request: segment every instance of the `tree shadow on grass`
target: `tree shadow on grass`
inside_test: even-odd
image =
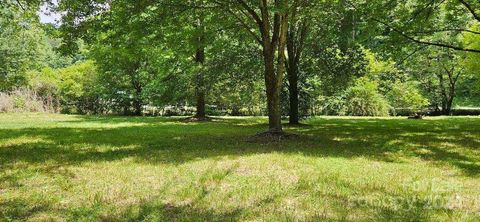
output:
[[[55,207],[55,204],[43,201],[35,202],[24,200],[20,198],[0,203],[0,217],[20,220],[25,220],[34,218],[39,215],[48,215],[44,220],[48,221],[50,215],[62,215],[62,219],[81,221],[238,221],[252,218],[270,221],[274,218],[281,221],[299,221],[295,209],[283,208],[281,199],[286,198],[282,193],[276,193],[259,198],[248,205],[248,209],[241,204],[226,209],[221,207],[209,207],[208,195],[216,195],[215,190],[221,188],[221,180],[228,176],[228,171],[222,178],[218,179],[215,189],[211,192],[198,192],[197,196],[187,201],[178,200],[174,202],[170,202],[162,196],[156,196],[120,207],[109,201],[99,198],[91,203],[87,203],[71,208]],[[350,196],[322,193],[319,198],[329,200],[328,211],[323,213],[321,209],[311,209],[312,213],[301,219],[307,221],[350,221],[354,220],[393,221],[421,221],[428,220],[435,211],[439,211],[444,215],[452,216],[454,212],[445,205],[437,205],[426,197],[417,196],[410,194],[401,195],[381,189],[382,196],[365,201],[361,198],[362,192],[355,196]],[[343,188],[355,191],[359,187],[344,181],[340,181],[345,183]],[[366,209],[369,214],[355,214]],[[258,208],[263,208],[260,214],[256,215]]]
[[[0,201],[0,220],[11,221],[15,220],[20,221],[26,221],[30,217],[35,214],[48,211],[52,207],[47,204],[42,204],[28,205],[26,201],[19,199],[4,201]]]
[[[239,221],[239,216],[242,210],[238,209],[228,212],[216,212],[211,210],[205,209],[199,209],[189,205],[183,206],[177,206],[169,204],[163,204],[147,203],[139,206],[139,212],[137,216],[131,217],[130,221],[198,221]]]
[[[413,122],[405,120],[342,120],[320,120],[310,123],[308,127],[289,127],[288,131],[303,135],[301,139],[273,144],[256,144],[248,143],[245,138],[264,129],[264,123],[251,123],[247,120],[223,120],[213,123],[198,123],[186,124],[170,119],[139,118],[131,121],[127,118],[115,119],[110,122],[108,117],[100,120],[87,118],[79,121],[80,124],[98,121],[110,127],[96,127],[31,128],[0,130],[0,172],[28,166],[35,171],[55,175],[71,176],[68,171],[61,170],[67,166],[89,163],[120,161],[127,158],[140,163],[153,164],[181,164],[204,159],[221,159],[227,157],[234,158],[265,153],[299,154],[316,157],[368,158],[379,161],[398,161],[399,157],[417,158],[439,164],[453,166],[463,171],[467,176],[477,177],[480,173],[479,167],[480,127],[479,119],[453,121],[437,120]],[[57,211],[60,215],[67,214],[76,219],[81,218],[96,220],[120,220],[128,217],[131,221],[148,220],[189,221],[234,221],[243,218],[245,209],[237,208],[227,211],[209,209],[202,202],[202,198],[216,193],[201,192],[200,199],[188,204],[168,203],[158,201],[161,197],[153,198],[132,206],[121,214],[104,212],[105,207],[91,206],[75,209],[59,209],[47,203],[28,205],[21,198],[0,202],[0,216],[23,220],[39,213]],[[424,199],[418,199],[409,192],[403,196],[380,189],[381,194],[404,203],[391,208],[386,204],[369,202],[351,206],[356,209],[366,209],[373,212],[372,220],[402,220],[411,221],[428,219],[430,211],[425,210],[431,203]],[[0,174],[0,193],[3,184],[19,185],[14,171],[9,174]],[[326,214],[306,219],[327,221],[339,219]],[[349,203],[346,197],[331,196],[340,205]],[[258,204],[270,205],[276,202],[274,197],[261,200]],[[348,218],[349,212],[345,212],[344,218]],[[351,190],[359,187],[351,185]],[[447,209],[442,209],[447,213],[452,213]],[[229,176],[227,173],[219,179]]]
[[[383,161],[389,161],[396,162],[404,158],[418,158],[440,164],[454,166],[460,169],[469,176],[478,176],[480,173],[480,126],[479,119],[465,119],[414,121],[393,119],[395,120],[373,120],[369,121],[361,120],[345,120],[336,124],[324,124],[326,125],[307,132],[319,142],[324,141],[328,141],[323,146],[330,150],[327,153],[334,156],[334,153],[343,153],[343,157],[356,156],[363,156]]]
[[[256,118],[251,125],[252,119],[224,119],[214,123],[183,123],[176,119],[152,118],[98,117],[86,117],[78,119],[79,123],[99,122],[110,127],[89,128],[85,127],[4,129],[0,131],[0,169],[5,170],[20,162],[40,165],[46,162],[53,162],[59,166],[76,165],[88,162],[107,162],[130,158],[138,162],[153,164],[182,164],[190,161],[208,158],[237,157],[273,152],[292,154],[302,153],[311,156],[329,156],[350,158],[363,157],[381,161],[399,161],[398,157],[419,158],[441,164],[452,165],[462,170],[469,176],[478,176],[480,172],[480,138],[480,124],[472,124],[480,121],[476,119],[456,119],[456,121],[438,120],[421,121],[364,119],[353,120],[347,119],[324,119],[311,123],[309,127],[289,127],[289,131],[302,135],[301,139],[270,144],[256,144],[248,143],[245,138],[262,130],[265,124]],[[126,125],[114,126],[121,123]],[[141,123],[140,125],[127,125]]]
[[[124,211],[109,211],[105,212],[109,207],[100,202],[95,203],[91,206],[83,206],[71,209],[56,208],[54,204],[42,203],[28,204],[23,200],[17,199],[0,203],[0,219],[22,221],[31,220],[36,218],[40,221],[52,221],[66,219],[70,221],[237,221],[242,211],[238,209],[228,212],[218,212],[208,209],[203,209],[190,205],[181,205],[165,204],[158,200],[132,205]],[[61,218],[55,218],[55,214],[61,216]]]

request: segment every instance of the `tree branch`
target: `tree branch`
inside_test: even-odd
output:
[[[480,22],[480,15],[476,13],[475,9],[468,3],[464,0],[459,0],[467,9],[473,16],[476,20]]]
[[[20,1],[21,0],[16,0],[17,3],[23,11],[26,11],[25,7],[24,7]]]
[[[420,44],[431,46],[435,46],[439,47],[452,49],[458,51],[480,53],[480,49],[475,49],[462,47],[458,46],[450,45],[443,43],[431,42],[420,40],[408,35],[403,31],[389,24],[388,23],[369,15],[365,14],[364,15],[368,17],[367,18],[383,25],[389,28],[393,31],[399,34],[403,37],[415,43]],[[357,10],[358,10],[356,6],[352,3],[350,1],[346,1],[350,6]]]
[[[227,9],[227,11],[235,17],[237,21],[239,21],[241,25],[245,28],[247,32],[253,36],[257,42],[261,44],[262,42],[260,38],[261,37],[258,37],[244,21],[234,12],[230,9]]]
[[[260,25],[262,24],[262,20],[256,12],[249,6],[248,5],[244,0],[237,0],[237,1],[252,17],[256,22],[259,26]]]
[[[407,34],[432,34],[442,32],[464,32],[473,34],[480,35],[480,32],[478,31],[471,30],[465,29],[458,29],[454,28],[450,29],[446,28],[448,29],[431,30],[421,31],[415,32],[411,32]]]

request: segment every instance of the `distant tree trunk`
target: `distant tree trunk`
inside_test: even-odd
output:
[[[450,93],[449,98],[447,102],[447,107],[448,115],[453,115],[453,104],[455,97],[455,86],[452,86]]]
[[[300,70],[299,71],[300,61],[304,45],[308,30],[308,26],[305,18],[301,21],[296,21],[296,14],[297,12],[294,8],[291,18],[288,31],[287,48],[288,58],[287,67],[287,71],[289,86],[289,124],[299,124],[299,91],[298,87]]]
[[[236,105],[233,105],[232,108],[232,110],[230,114],[233,116],[241,116],[240,107]]]
[[[137,116],[142,116],[142,101],[137,99],[133,101],[133,103],[135,111],[134,110],[134,115]]]
[[[197,17],[195,26],[198,32],[198,36],[196,37],[197,43],[197,47],[195,55],[195,62],[199,68],[197,70],[195,86],[196,106],[196,113],[194,117],[201,119],[206,118],[206,110],[205,108],[206,104],[205,99],[206,95],[205,82],[203,68],[205,61],[205,32],[204,19],[204,15],[202,11],[196,10],[195,12]],[[204,3],[203,0],[197,2],[193,2],[200,7],[202,7]]]
[[[134,92],[132,104],[134,109],[134,113],[132,113],[136,116],[140,116],[144,113],[142,113],[143,109],[143,102],[142,95],[143,87],[138,75],[138,72],[141,66],[141,62],[136,62],[132,68],[130,78],[131,76],[131,83],[134,90]]]
[[[135,94],[133,100],[134,115],[137,116],[141,116],[143,115],[142,110],[143,112],[143,106],[142,91],[142,87],[138,81],[134,81]]]
[[[453,113],[452,106],[453,108],[453,97],[451,97],[447,102],[445,113],[445,115],[452,115]]]
[[[293,64],[289,64],[288,74],[289,88],[289,103],[290,107],[289,112],[289,123],[292,124],[299,124],[299,100],[298,79],[298,69]]]
[[[447,103],[448,116],[449,115],[453,115],[453,103],[456,96],[456,85],[461,72],[458,72],[455,76],[455,67],[454,67],[449,71],[447,70],[449,81],[449,97]]]
[[[202,70],[200,69],[197,74],[196,79],[196,113],[195,117],[198,118],[206,118],[205,106],[205,93],[204,78]],[[195,61],[199,66],[203,66],[203,65],[205,61],[205,50],[203,46],[202,46],[197,49],[197,51],[195,57]]]
[[[445,115],[452,115],[453,113],[453,104],[456,94],[456,84],[461,73],[459,70],[455,75],[455,66],[450,69],[449,69],[442,65],[444,70],[447,75],[448,79],[448,80],[447,84],[443,75],[444,74],[439,74],[438,76],[440,84],[442,96],[442,114]]]
[[[439,80],[441,94],[442,98],[441,103],[442,101],[441,108],[442,106],[441,113],[444,115],[448,115],[447,105],[447,101],[448,97],[446,91],[446,87],[444,82],[444,78],[442,73],[441,73],[437,75]]]

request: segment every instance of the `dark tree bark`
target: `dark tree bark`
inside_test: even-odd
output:
[[[448,101],[450,100],[448,95],[446,87],[444,81],[445,83],[444,79],[443,74],[439,74],[438,76],[441,89],[442,99],[442,108],[441,113],[444,115],[450,115],[450,110],[448,105]]]
[[[287,73],[288,73],[289,89],[289,123],[292,124],[299,124],[299,99],[298,78],[298,69],[295,65],[297,64],[289,64],[289,67]]]
[[[136,116],[141,116],[143,115],[142,110],[143,112],[143,102],[142,95],[143,87],[139,79],[138,73],[140,66],[140,61],[133,66],[131,73],[131,83],[134,90],[134,92],[132,104],[134,109],[134,113],[132,113]]]
[[[205,98],[206,96],[205,81],[204,77],[203,66],[205,62],[205,36],[204,15],[201,10],[195,10],[196,18],[196,22],[195,26],[198,31],[198,36],[196,37],[197,43],[197,47],[195,55],[195,62],[199,68],[196,75],[195,80],[196,111],[195,118],[202,119],[206,118],[205,106],[206,106]],[[203,6],[203,1],[200,1],[198,4],[199,8]],[[197,4],[197,2],[194,3]]]
[[[136,83],[134,85],[135,90],[135,94],[133,100],[134,115],[137,116],[142,116],[143,107],[143,99],[141,98],[142,94],[142,88],[140,84]],[[136,80],[135,82],[137,82]]]
[[[478,14],[473,5],[464,0],[459,0],[462,5],[468,10],[473,17],[474,18],[479,22],[480,22],[480,14]]]
[[[195,118],[206,118],[205,105],[205,91],[204,80],[203,71],[199,70],[196,77],[196,111]],[[203,47],[199,47],[197,50],[195,57],[195,61],[199,66],[203,66],[203,65],[205,61],[205,50]]]
[[[205,99],[205,94],[203,92],[199,92],[197,95],[196,108],[196,113],[195,118],[206,118]]]
[[[135,110],[134,113],[135,116],[142,116],[142,110],[143,112],[142,104],[142,100],[140,99],[134,99],[133,103],[134,109]]]
[[[288,55],[287,70],[288,81],[289,91],[289,124],[299,124],[300,115],[299,114],[299,91],[298,87],[299,83],[300,73],[299,66],[300,68],[300,61],[302,54],[306,37],[308,32],[308,25],[305,18],[301,21],[296,21],[296,14],[297,12],[294,8],[289,26],[287,44],[287,51]]]

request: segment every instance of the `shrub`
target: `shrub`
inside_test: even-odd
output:
[[[8,93],[0,93],[0,112],[43,112],[51,110],[50,107],[46,107],[43,102],[42,99],[37,96],[33,91],[26,89],[18,89]]]
[[[13,99],[10,95],[6,93],[1,93],[0,91],[0,112],[9,112],[13,111],[14,107],[14,103]]]
[[[345,108],[346,115],[355,116],[388,116],[389,112],[389,106],[386,100],[379,94],[378,89],[378,84],[363,77],[358,79],[355,83],[355,85],[349,88],[346,93]]]
[[[429,102],[419,91],[413,83],[409,82],[396,82],[388,93],[387,96],[388,100],[395,110],[396,114],[400,110],[411,110],[411,114],[419,112],[429,104]]]
[[[83,114],[96,114],[104,112],[106,100],[103,95],[97,70],[93,61],[85,61],[80,63],[74,64],[68,67],[58,70],[59,76],[61,76],[62,80],[59,85],[59,92],[62,99],[63,111],[69,112],[72,111]]]
[[[336,95],[338,96],[321,97],[318,101],[322,104],[320,108],[320,113],[323,115],[334,115],[334,116],[338,115],[342,116],[346,115],[345,110],[345,100],[344,95]]]

